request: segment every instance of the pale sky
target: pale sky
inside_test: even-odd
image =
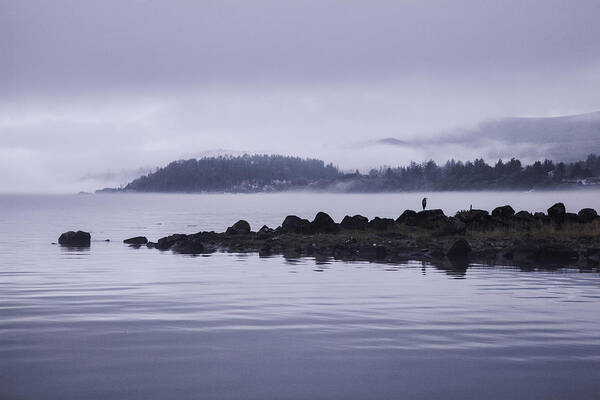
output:
[[[176,159],[228,152],[280,153],[321,158],[345,169],[404,164],[412,160],[477,157],[470,148],[402,149],[368,145],[385,136],[408,139],[443,135],[458,127],[471,126],[485,119],[507,116],[549,116],[600,111],[600,3],[596,1],[297,1],[64,1],[0,0],[0,168],[4,171],[0,192],[64,192],[94,189],[126,182],[142,168],[155,168]]]

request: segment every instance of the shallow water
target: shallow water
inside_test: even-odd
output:
[[[264,223],[276,227],[288,213],[310,218],[319,210],[328,211],[337,221],[346,214],[397,217],[406,207],[417,208],[423,194],[343,195],[281,194],[273,195],[106,195],[84,196],[0,196],[0,399],[198,399],[321,399],[437,398],[484,399],[596,399],[600,397],[600,273],[569,270],[523,272],[513,268],[472,265],[465,271],[448,271],[422,262],[399,265],[339,262],[229,254],[192,257],[146,249],[130,249],[120,240],[140,233],[154,240],[165,234],[224,228],[240,218],[246,218],[256,230]],[[517,209],[544,210],[557,200],[564,201],[571,212],[586,206],[598,209],[599,192],[485,193],[437,193],[430,196],[430,205],[451,214],[472,204],[474,208],[488,208],[508,203]],[[52,244],[62,231],[74,229],[91,230],[93,245],[87,250],[69,250]]]

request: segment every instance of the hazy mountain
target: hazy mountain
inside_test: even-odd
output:
[[[431,148],[439,149],[444,146],[454,147],[459,146],[481,155],[488,159],[517,157],[526,160],[540,159],[545,158],[562,161],[572,161],[585,158],[589,153],[600,152],[600,112],[586,114],[556,117],[534,118],[506,118],[484,121],[475,128],[459,129],[430,138],[411,140],[405,140],[393,138],[386,138],[375,141],[377,145],[424,149]]]

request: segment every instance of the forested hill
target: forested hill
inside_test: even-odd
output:
[[[147,175],[134,180],[125,187],[125,191],[152,192],[190,192],[213,191],[251,192],[258,191],[278,191],[285,190],[295,187],[303,187],[315,181],[334,179],[338,177],[339,173],[335,167],[320,160],[276,155],[244,155],[235,157],[227,156],[176,161]]]
[[[368,174],[352,173],[343,173],[332,165],[319,160],[275,155],[245,155],[236,157],[218,157],[177,161],[133,181],[118,191],[149,192],[263,192],[302,189],[345,192],[374,192],[391,191],[516,189],[521,190],[553,188],[568,188],[580,186],[600,186],[600,157],[591,154],[586,160],[569,163],[555,163],[549,160],[539,161],[525,167],[519,160],[499,161],[491,165],[480,159],[464,162],[451,160],[440,166],[432,161],[419,164],[414,162],[407,166],[394,168],[386,167],[371,170]]]

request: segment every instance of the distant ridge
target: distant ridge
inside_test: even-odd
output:
[[[459,129],[430,138],[414,140],[404,140],[392,137],[385,138],[375,141],[377,145],[400,146],[424,146],[457,145],[481,148],[480,154],[488,158],[507,158],[514,157],[528,159],[535,159],[544,157],[559,161],[574,161],[582,159],[591,153],[600,153],[600,111],[590,113],[551,117],[513,117],[490,120],[482,122],[475,128],[465,129]]]

